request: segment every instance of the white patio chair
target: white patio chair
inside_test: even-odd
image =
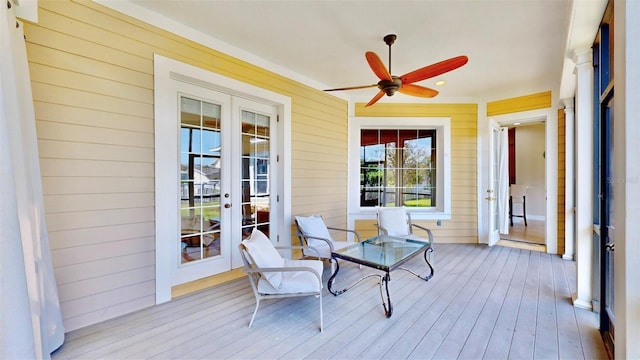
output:
[[[322,286],[323,263],[318,260],[295,260],[282,258],[276,249],[282,249],[301,248],[297,246],[291,247],[274,247],[270,240],[261,231],[254,229],[250,237],[242,241],[239,246],[242,259],[245,266],[244,270],[247,274],[256,299],[256,306],[248,326],[251,327],[257,313],[261,299],[274,299],[290,297],[315,296],[319,298],[320,322],[320,331],[323,332]],[[315,249],[306,247],[307,252],[314,253]]]
[[[433,236],[431,230],[425,227],[412,223],[410,214],[405,207],[377,207],[377,223],[378,233],[386,235],[400,237],[420,241],[424,241],[429,242],[431,248],[429,252],[429,261],[432,262],[433,252]],[[414,233],[414,228],[420,230],[424,233],[423,237]]]
[[[352,241],[334,241],[329,230],[338,231],[345,233],[353,233],[359,243],[361,241],[360,236],[357,231],[332,227],[327,227],[322,217],[318,215],[310,216],[295,216],[295,221],[297,229],[297,235],[300,241],[301,246],[308,246],[318,250],[317,258],[330,260],[332,272],[334,269],[334,261],[331,254],[335,249],[341,249],[355,243]],[[312,254],[305,254],[303,251],[303,256],[317,256]]]

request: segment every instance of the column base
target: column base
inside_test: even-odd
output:
[[[572,294],[572,300],[574,307],[575,307],[587,310],[592,311],[593,309],[591,301],[587,300],[578,299],[576,293]]]
[[[568,260],[572,261],[574,260],[574,256],[573,255],[566,254],[562,255],[562,257],[563,260]]]

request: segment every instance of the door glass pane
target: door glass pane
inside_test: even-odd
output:
[[[604,226],[606,226],[606,234],[605,241],[609,246],[613,246],[616,242],[614,236],[615,232],[614,201],[615,190],[616,184],[620,182],[616,177],[614,170],[614,160],[613,156],[614,152],[613,121],[613,100],[611,100],[605,110],[604,121],[605,119],[604,129],[606,138],[605,142],[606,146],[604,150],[606,159],[604,160],[607,181],[604,187],[605,189],[604,206],[606,212],[604,218]],[[605,281],[605,296],[604,303],[605,309],[609,314],[610,320],[613,324],[614,304],[614,289],[613,276],[614,260],[613,251],[605,250],[604,258],[605,264],[604,273]]]
[[[270,227],[270,173],[271,169],[270,162],[270,116],[244,110],[241,112],[242,122],[242,196],[242,238],[248,237],[255,226],[269,237]]]
[[[181,226],[180,246],[181,250],[181,264],[219,255],[220,251],[220,174],[221,150],[220,105],[182,96],[180,100],[180,118],[181,122],[180,137],[180,204]]]
[[[492,181],[491,188],[494,192],[489,193],[489,197],[494,197],[495,199],[489,202],[492,209],[491,213],[493,217],[491,229],[492,232],[497,232],[499,227],[499,213],[498,209],[499,195],[499,165],[500,143],[500,131],[494,128],[492,131],[493,140],[492,145],[492,154],[493,156],[491,172],[492,172]]]

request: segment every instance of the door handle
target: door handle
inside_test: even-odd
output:
[[[615,244],[613,243],[607,243],[605,246],[605,250],[610,251],[614,251],[615,249],[614,250]]]
[[[232,206],[231,203],[226,203],[224,206],[224,208],[230,208]]]
[[[488,196],[490,197],[486,197],[485,200],[492,201],[496,200],[496,198],[494,197]]]

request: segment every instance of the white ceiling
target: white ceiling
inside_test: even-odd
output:
[[[215,0],[170,1],[166,0],[129,0],[127,6],[131,13],[162,22],[169,28],[186,26],[204,37],[210,37],[227,46],[230,55],[260,60],[261,65],[276,71],[286,69],[287,75],[321,89],[327,88],[374,84],[378,81],[365,60],[364,53],[373,50],[388,65],[388,48],[382,39],[385,34],[397,34],[398,38],[392,49],[392,75],[399,75],[454,56],[467,55],[470,62],[461,68],[417,84],[438,89],[441,95],[430,101],[445,101],[449,99],[479,99],[492,100],[552,89],[562,97],[573,92],[572,63],[566,60],[568,51],[575,48],[589,48],[593,39],[607,0],[380,0],[376,1],[334,0],[247,0],[243,1]],[[360,101],[374,97],[376,88],[346,92],[342,95]],[[422,101],[402,93],[379,101]],[[448,83],[440,88],[433,84],[441,78]]]

